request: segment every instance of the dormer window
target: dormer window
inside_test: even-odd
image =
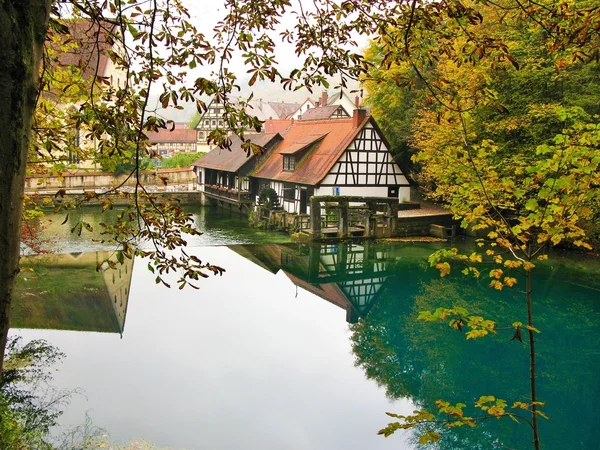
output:
[[[283,170],[286,171],[291,172],[295,170],[296,166],[296,160],[294,155],[283,155]]]

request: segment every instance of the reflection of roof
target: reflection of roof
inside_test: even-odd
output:
[[[329,119],[333,114],[340,106],[338,105],[329,105],[331,106],[326,106],[308,109],[305,113],[300,116],[299,120],[318,120]]]
[[[196,131],[192,129],[176,128],[172,130],[168,129],[161,129],[157,132],[151,132],[147,133],[150,142],[157,143],[196,143]]]
[[[261,166],[255,171],[254,176],[261,178],[291,182],[310,185],[316,185],[323,179],[370,118],[368,116],[354,129],[352,118],[344,119],[334,119],[319,121],[297,121],[292,124],[283,139]],[[292,172],[284,172],[281,155],[287,154],[304,141],[307,135],[323,135],[324,137],[306,157],[304,161]]]
[[[285,148],[280,151],[281,154],[294,154],[299,152],[305,149],[318,141],[323,138],[326,134],[311,134],[303,137],[292,143]]]
[[[230,150],[217,147],[192,164],[193,166],[226,171],[231,172],[235,172],[240,169],[243,165],[252,159],[255,155],[251,152],[249,156],[242,148],[242,141],[236,134],[230,137],[232,144]],[[280,136],[278,133],[270,133],[250,134],[246,133],[245,138],[263,149]]]
[[[255,264],[271,273],[275,274],[281,269],[281,251],[278,244],[262,244],[260,245],[247,244],[243,245],[232,245],[227,248],[237,253]]]
[[[322,284],[312,284],[304,280],[293,275],[287,271],[283,270],[285,274],[294,284],[345,310],[352,308],[352,304],[344,292],[340,289],[338,285],[334,283]]]

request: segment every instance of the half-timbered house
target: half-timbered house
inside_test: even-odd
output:
[[[147,133],[148,138],[152,145],[152,149],[161,156],[167,155],[172,156],[177,153],[195,153],[199,151],[199,146],[197,140],[197,134],[195,130],[183,128],[176,128],[172,130],[168,129],[160,129],[155,132],[151,132]]]
[[[66,120],[61,112],[70,110],[77,111],[88,96],[88,92],[93,91],[107,95],[126,86],[128,74],[124,69],[114,62],[110,56],[111,52],[123,55],[123,46],[110,35],[116,31],[113,24],[106,22],[99,23],[83,19],[67,19],[63,24],[68,31],[64,34],[53,32],[48,36],[47,45],[58,55],[57,59],[49,58],[44,60],[54,72],[55,79],[60,80],[57,86],[54,82],[46,84],[41,93],[46,102],[44,106],[45,116],[64,121],[64,129],[69,131],[66,137],[68,141],[57,150],[38,150],[37,162],[46,165],[63,164],[67,170],[88,169],[96,169],[99,165],[97,158],[101,139],[87,129],[72,125],[73,120]],[[62,84],[65,79],[73,81],[73,87]]]
[[[192,167],[196,175],[199,188],[203,193],[204,200],[210,199],[236,205],[240,207],[245,206],[249,208],[254,202],[259,190],[256,182],[250,179],[249,175],[256,163],[256,154],[252,152],[248,153],[242,147],[242,140],[234,134],[231,138],[231,149],[223,149],[216,147],[197,161],[193,163]],[[281,135],[277,133],[249,133],[244,136],[260,148],[263,153],[268,153],[281,139]]]
[[[319,119],[294,121],[284,135],[282,140],[250,175],[258,179],[259,189],[267,186],[275,189],[285,210],[291,213],[310,213],[309,198],[314,195],[335,195],[373,197],[394,197],[401,201],[410,201],[410,183],[390,153],[390,146],[374,119],[361,109],[354,109],[352,117],[320,118],[318,108],[314,108],[310,116]]]
[[[246,113],[256,117],[261,121],[286,119],[289,115],[297,111],[300,105],[295,103],[264,101],[261,99],[254,99],[247,102]],[[211,132],[217,129],[225,129],[225,108],[223,104],[213,98],[195,128],[197,133],[197,139],[200,144],[208,145],[208,138]],[[238,98],[231,96],[230,101],[232,105],[239,106]]]

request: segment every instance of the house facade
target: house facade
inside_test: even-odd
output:
[[[197,135],[197,142],[204,146],[208,145],[208,137],[212,131],[224,127],[224,121],[223,117],[224,111],[224,106],[220,101],[213,99],[209,104],[206,111],[204,112],[195,128]]]
[[[310,214],[309,200],[311,196],[331,195],[398,198],[398,201],[410,201],[410,183],[390,153],[390,146],[373,118],[368,115],[365,110],[355,109],[352,117],[338,117],[326,119],[304,120],[295,121],[290,127],[279,144],[257,167],[251,174],[257,181],[259,188],[271,187],[278,193],[280,203],[288,213]],[[311,112],[311,118],[319,115]],[[319,108],[313,108],[318,112]]]
[[[63,23],[69,31],[65,34],[49,33],[46,46],[48,52],[58,52],[57,60],[50,63],[56,79],[71,79],[74,85],[54,84],[50,82],[42,93],[46,115],[55,119],[65,116],[66,111],[77,111],[93,85],[95,92],[106,92],[110,89],[117,90],[125,88],[128,74],[110,58],[109,53],[123,54],[122,45],[110,35],[115,32],[113,24],[104,23],[100,27],[98,23],[82,19],[67,20]],[[57,150],[39,153],[39,162],[45,165],[63,164],[66,169],[97,169],[96,159],[101,142],[86,129],[65,124],[64,128],[69,130],[65,145]]]
[[[277,102],[263,101],[261,98],[249,101],[246,112],[262,121],[273,120],[283,120],[299,109],[300,105],[296,103]],[[208,138],[211,132],[219,128],[225,128],[225,120],[224,116],[225,110],[224,106],[220,101],[213,99],[209,104],[206,111],[201,117],[196,127],[197,137],[197,141],[202,145],[209,145]],[[229,99],[234,106],[238,104],[237,98],[233,97]]]
[[[210,199],[251,209],[259,189],[254,178],[253,180],[249,175],[254,168],[258,159],[257,154],[253,152],[249,153],[243,149],[243,141],[237,136],[231,136],[231,149],[224,149],[216,147],[197,161],[192,165],[200,190],[203,194],[203,203]],[[282,139],[280,133],[247,133],[244,138],[254,144],[264,153],[269,153]]]

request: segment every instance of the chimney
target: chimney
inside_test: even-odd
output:
[[[364,120],[367,116],[367,112],[366,110],[361,108],[358,108],[353,110],[353,128],[358,128],[358,127]]]
[[[321,106],[320,103],[320,101],[316,101],[315,103],[315,107],[318,108]]]
[[[322,93],[321,98],[321,102],[320,102],[322,106],[326,106],[328,101],[328,94],[326,90],[323,90]]]
[[[356,108],[359,108],[360,106],[360,99],[358,95],[355,98],[355,104]]]

